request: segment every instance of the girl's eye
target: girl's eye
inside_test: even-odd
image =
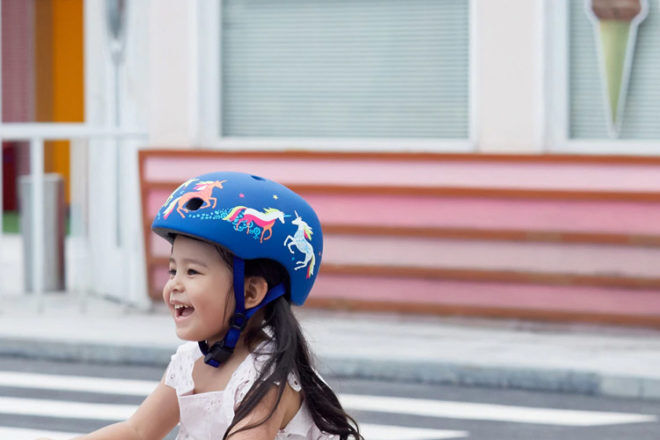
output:
[[[200,273],[195,270],[193,269],[188,269],[188,275],[194,275]]]
[[[169,271],[168,272],[171,277],[174,277],[176,274],[176,270],[174,269],[169,269]]]

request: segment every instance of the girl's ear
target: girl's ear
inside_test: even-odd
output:
[[[263,277],[256,276],[246,278],[245,283],[245,305],[246,309],[254,307],[260,304],[263,300],[268,291],[268,285],[266,281]]]

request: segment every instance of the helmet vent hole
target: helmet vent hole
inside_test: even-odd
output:
[[[189,210],[190,211],[195,211],[199,209],[202,205],[205,202],[200,198],[192,198],[185,204],[185,208]]]
[[[263,181],[266,180],[262,177],[254,175],[251,175],[252,178],[259,181]]]

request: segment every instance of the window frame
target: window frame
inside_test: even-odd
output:
[[[477,50],[476,45],[475,0],[469,0],[469,18],[468,93],[468,137],[455,139],[451,138],[379,138],[275,137],[241,137],[221,136],[222,99],[212,99],[221,96],[222,73],[220,68],[222,24],[222,1],[199,2],[197,37],[198,90],[198,123],[197,130],[201,144],[209,148],[228,150],[280,150],[285,149],[298,150],[336,151],[431,152],[443,152],[456,153],[475,152],[477,148],[477,132],[476,121],[478,120],[475,88],[478,79],[476,65]]]

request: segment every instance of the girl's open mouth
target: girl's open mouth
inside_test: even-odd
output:
[[[178,304],[174,306],[175,312],[175,317],[178,318],[186,317],[193,313],[194,309],[192,306],[188,306],[180,304]]]

